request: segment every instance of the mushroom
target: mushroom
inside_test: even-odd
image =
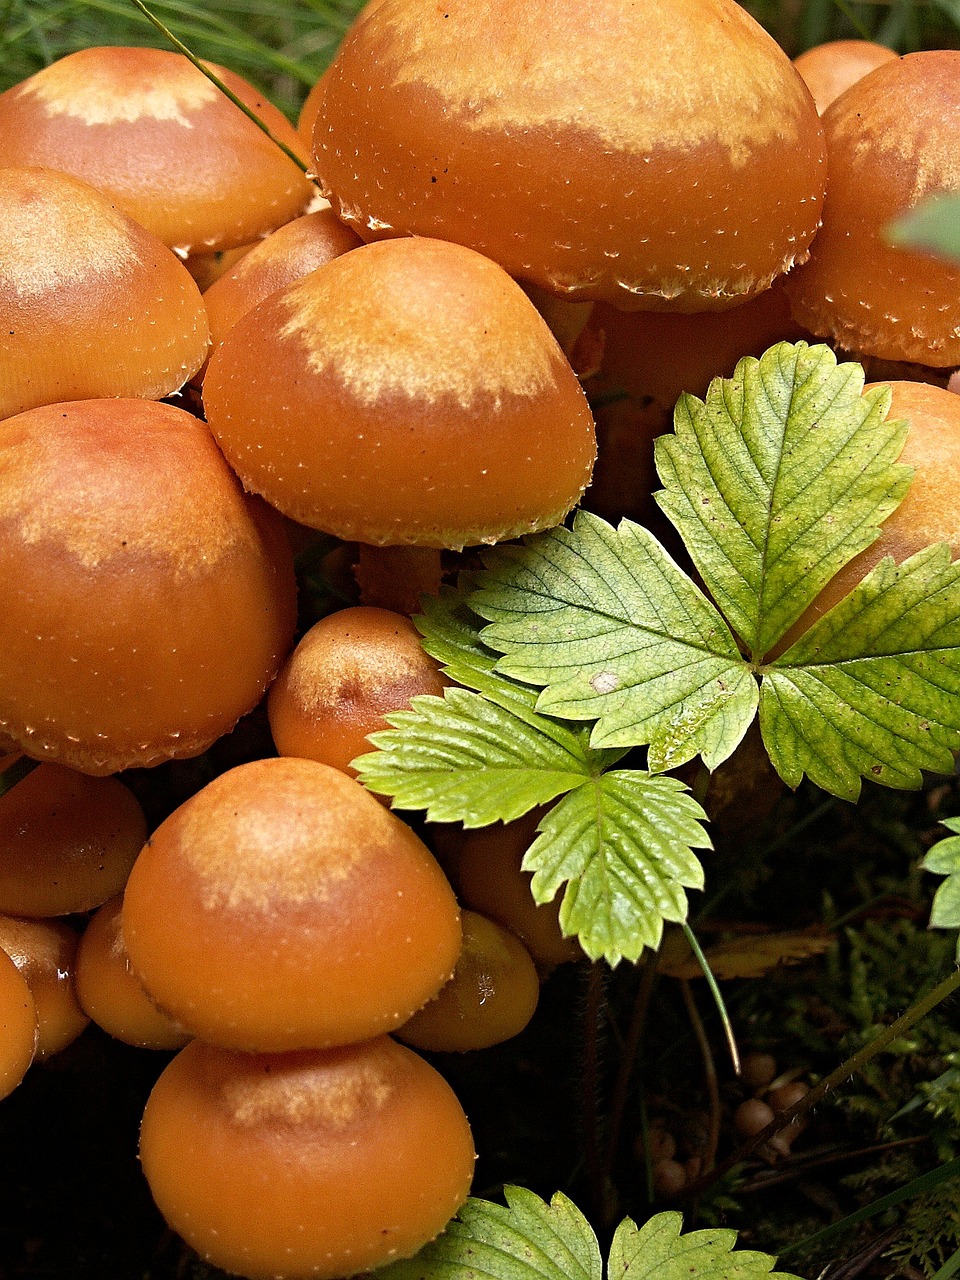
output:
[[[593,423],[579,384],[544,322],[518,286],[496,265],[469,249],[439,241],[411,238],[364,246],[341,256],[268,299],[236,323],[212,358],[204,382],[204,404],[213,433],[244,484],[298,522],[371,545],[455,548],[512,537],[554,525],[573,507],[589,480],[595,452]]]
[[[280,228],[251,248],[210,286],[204,295],[214,351],[236,321],[271,294],[362,243],[355,233],[338,220],[328,208],[298,218]]]
[[[960,160],[955,143],[960,121],[960,51],[944,50],[912,54],[881,66],[850,87],[823,116],[829,151],[829,184],[823,224],[808,262],[787,278],[786,287],[795,319],[812,333],[830,339],[853,353],[944,368],[960,364],[960,267],[926,255],[893,247],[885,238],[888,224],[926,197],[960,189]]]
[[[6,952],[0,950],[0,1100],[7,1097],[22,1080],[33,1060],[38,1040],[38,1021],[36,1005],[27,982],[15,963]]]
[[[11,168],[0,173],[0,307],[4,318],[0,360],[0,420],[45,403],[111,396],[159,399],[178,390],[204,364],[210,340],[203,302],[195,282],[172,252],[85,182],[47,168]]]
[[[201,753],[257,704],[290,647],[295,624],[295,585],[291,553],[276,512],[243,494],[204,424],[183,410],[145,400],[86,400],[38,408],[0,423],[0,598],[4,603],[4,625],[0,630],[0,729],[29,755],[97,774]]]
[[[536,1009],[539,997],[539,981],[536,968],[528,950],[509,930],[476,912],[466,911],[462,915],[463,943],[453,976],[437,995],[397,1031],[398,1038],[417,1049],[444,1052],[463,1052],[490,1047],[516,1036],[527,1026]]]
[[[114,1038],[132,1046],[160,1050],[180,1049],[192,1038],[183,1027],[169,1018],[153,1004],[131,968],[122,933],[122,893],[102,905],[89,922],[81,937],[77,953],[75,982],[77,998],[82,1009],[95,1024]]]
[[[27,983],[35,1006],[38,1025],[35,1057],[43,1060],[63,1050],[85,1029],[89,1021],[76,999],[75,974],[78,936],[67,924],[53,921],[40,921],[0,915],[0,950],[10,957]]]
[[[385,609],[360,606],[338,611],[320,620],[306,633],[270,688],[267,706],[273,739],[281,755],[313,759],[356,776],[350,762],[371,748],[366,736],[387,727],[386,713],[409,707],[412,697],[421,694],[441,695],[448,682],[440,673],[438,663],[423,651],[418,632],[408,617]]]
[[[294,163],[184,55],[164,50],[130,47],[91,47],[69,54],[0,95],[0,165],[37,165],[69,172],[96,187],[165,244],[183,253],[218,250],[247,244],[304,212],[314,189]],[[213,63],[208,68],[295,153],[299,145],[295,129],[256,89],[234,73]]]
[[[125,891],[123,933],[132,966],[153,1001],[190,1031],[208,1042],[256,1053],[326,1047],[372,1037],[400,1025],[436,993],[452,973],[460,947],[459,912],[451,889],[432,855],[412,831],[353,780],[337,770],[307,759],[273,758],[239,766],[220,776],[180,807],[156,831],[135,864]]]
[[[206,1262],[254,1280],[336,1280],[411,1255],[440,1232],[468,1196],[475,1158],[469,1124],[452,1090],[438,1073],[409,1049],[381,1036],[365,1043],[322,1051],[252,1056],[192,1042],[166,1067],[149,1097],[141,1127],[140,1155],[143,1171],[161,1213]]]
[[[44,764],[35,769],[0,798],[0,912],[39,919],[93,910],[121,890],[148,832],[143,812],[131,790],[115,778],[89,777],[58,765]]]
[[[887,62],[896,60],[898,56],[894,50],[872,41],[860,39],[846,39],[823,43],[806,50],[794,59],[794,64],[813,96],[818,112],[822,115],[826,108],[849,87],[871,71]]]
[[[313,167],[335,211],[367,240],[410,233],[457,241],[490,256],[517,278],[573,300],[604,300],[626,308],[692,311],[724,308],[761,292],[780,274],[804,258],[819,221],[824,186],[823,141],[816,109],[799,75],[771,37],[734,0],[661,0],[656,4],[625,4],[620,0],[588,0],[558,8],[555,0],[464,0],[453,6],[427,0],[387,0],[364,8],[316,90]]]

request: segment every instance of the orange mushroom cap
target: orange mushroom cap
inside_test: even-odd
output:
[[[204,402],[211,428],[241,480],[293,519],[347,539],[373,544],[454,547],[503,539],[554,525],[574,506],[588,482],[596,450],[593,424],[582,389],[549,330],[521,289],[497,265],[468,249],[442,241],[410,238],[367,245],[343,255],[268,299],[237,322],[211,360],[204,381]]]
[[[204,296],[214,350],[236,321],[270,295],[362,243],[357,235],[336,218],[328,208],[300,217],[280,228],[251,248],[207,289]]]
[[[69,172],[97,187],[165,244],[181,250],[220,249],[246,244],[302,213],[314,190],[292,161],[183,55],[165,50],[129,47],[92,47],[67,55],[0,95],[0,165],[40,165]],[[256,89],[234,73],[213,63],[209,68],[296,153],[300,145],[294,128]]]
[[[33,1060],[38,1040],[38,1019],[36,1005],[26,980],[15,963],[4,951],[0,950],[0,1100],[8,1096],[21,1081]]]
[[[132,792],[118,779],[89,777],[58,765],[46,764],[36,768],[0,798],[0,912],[36,918],[59,916],[92,910],[121,890],[147,834],[145,815]]]
[[[794,65],[806,83],[821,115],[841,93],[877,67],[897,58],[895,51],[883,45],[871,41],[850,39],[830,41],[810,48],[794,59]]]
[[[849,352],[939,367],[960,365],[960,268],[924,254],[893,247],[886,242],[886,229],[892,221],[930,195],[960,190],[960,154],[955,143],[960,125],[960,51],[942,50],[909,55],[881,66],[849,88],[823,115],[829,154],[829,183],[823,223],[808,262],[787,278],[786,287],[795,319],[814,334],[834,340]]]
[[[436,861],[415,834],[352,779],[328,766],[304,759],[273,758],[233,768],[196,794],[160,825],[138,858],[126,887],[122,929],[132,966],[154,1002],[203,1040],[253,1052],[325,1047],[365,1039],[397,1027],[434,995],[453,972],[460,946],[459,914],[453,894]]]
[[[237,1054],[194,1041],[166,1067],[148,1101],[141,1130],[140,1158],[151,1192],[168,1223],[208,1262],[253,1280],[336,1280],[412,1254],[439,1233],[468,1196],[475,1158],[469,1126],[457,1099],[440,1074],[410,1050],[384,1037],[328,1051],[262,1056]]]
[[[210,343],[205,308],[196,284],[172,252],[85,182],[50,169],[13,168],[0,171],[0,310],[3,316],[3,339],[0,343],[0,420],[41,404],[107,396],[136,396],[155,400],[175,392],[202,366]]]
[[[447,6],[428,0],[374,0],[362,12],[318,86],[313,156],[320,185],[341,217],[368,239],[414,232],[467,244],[499,262],[511,275],[572,299],[605,300],[627,308],[690,310],[724,308],[765,289],[778,274],[804,258],[819,221],[825,176],[822,133],[813,102],[799,75],[770,36],[734,0],[582,0],[575,5],[549,0],[470,0]]]
[[[142,400],[90,400],[38,408],[0,423],[0,593],[5,613],[0,635],[0,730],[30,755],[97,774],[201,753],[259,701],[291,645],[295,623],[295,585],[291,553],[276,513],[243,494],[204,424],[179,408]]]
[[[85,1029],[89,1022],[76,997],[75,978],[78,935],[65,924],[54,921],[43,921],[0,915],[0,949],[11,958],[26,981],[35,1004],[38,1027],[35,1058],[44,1059],[62,1051]]]
[[[441,695],[447,682],[439,670],[439,664],[423,650],[417,630],[409,618],[386,609],[360,606],[337,611],[320,620],[306,633],[273,683],[267,701],[272,734],[279,754],[314,759],[354,775],[349,763],[356,757],[373,749],[366,736],[389,727],[386,714],[409,707],[412,697],[421,694]]]

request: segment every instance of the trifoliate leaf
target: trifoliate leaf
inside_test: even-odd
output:
[[[604,1270],[597,1240],[587,1220],[570,1200],[558,1192],[548,1205],[531,1191],[509,1186],[505,1189],[506,1207],[471,1197],[440,1237],[425,1246],[414,1258],[395,1262],[378,1273],[386,1280],[602,1280]],[[682,1215],[671,1211],[657,1214],[639,1229],[629,1218],[620,1224],[612,1241],[606,1273],[608,1280],[729,1280],[797,1280],[787,1273],[772,1271],[776,1259],[755,1251],[734,1252],[736,1232],[729,1229],[710,1229],[681,1234]]]
[[[710,593],[755,660],[767,653],[838,570],[879,536],[879,524],[901,503],[909,485],[912,469],[895,463],[906,439],[906,421],[884,422],[892,392],[883,386],[863,394],[864,374],[859,364],[840,364],[827,346],[783,343],[770,348],[762,357],[741,359],[732,378],[713,380],[704,401],[684,394],[675,411],[675,432],[656,441],[656,465],[665,489],[656,495],[659,504],[678,529]]]
[[[654,772],[674,767],[700,754],[711,769],[732,753],[754,717],[758,700],[758,686],[721,615],[645,529],[626,520],[616,530],[596,516],[580,511],[571,530],[562,527],[530,538],[522,547],[499,547],[489,554],[489,568],[469,605],[492,623],[482,631],[483,642],[505,654],[497,669],[517,679],[546,687],[536,703],[539,711],[569,719],[597,719],[589,741],[594,748],[649,744],[648,762]]]
[[[584,951],[592,959],[604,958],[613,967],[623,958],[636,961],[646,946],[655,949],[660,943],[664,921],[681,922],[687,918],[686,888],[703,888],[703,868],[691,848],[710,848],[710,842],[701,823],[707,816],[678,780],[633,770],[610,771],[564,796],[539,823],[537,838],[524,856],[523,869],[534,872],[531,889],[537,903],[551,902],[566,881],[559,919],[564,934],[577,936]]]
[[[805,773],[824,790],[853,801],[859,794],[861,777],[868,777],[892,787],[911,788],[921,786],[921,770],[953,771],[952,751],[960,748],[960,563],[952,565],[948,546],[928,547],[898,566],[887,557],[862,582],[772,664],[763,669],[760,713],[761,733],[774,766],[789,785],[796,786]]]
[[[930,927],[949,929],[960,927],[960,833],[940,840],[932,846],[921,864],[924,870],[948,877],[936,891],[931,910]],[[942,824],[955,834],[960,832],[960,818],[947,818]],[[960,937],[958,937],[957,954],[960,960]]]
[[[608,1267],[608,1280],[677,1280],[761,1280],[797,1280],[786,1273],[772,1271],[777,1259],[766,1254],[746,1250],[734,1253],[737,1231],[717,1228],[681,1234],[682,1216],[675,1211],[660,1212],[639,1229],[628,1217],[618,1227],[611,1245]]]
[[[529,1190],[507,1186],[504,1191],[507,1207],[478,1199],[469,1199],[441,1236],[423,1248],[414,1258],[392,1264],[380,1273],[387,1280],[602,1280],[603,1266],[596,1236],[582,1213],[561,1193],[555,1194],[549,1205]]]
[[[560,726],[551,734],[479,694],[452,686],[440,697],[425,694],[413,698],[411,711],[399,711],[386,717],[393,728],[372,734],[369,740],[378,749],[353,761],[361,782],[372,791],[393,797],[397,809],[426,809],[429,821],[462,821],[466,827],[480,827],[500,820],[509,821],[585,782],[592,772],[577,738]]]

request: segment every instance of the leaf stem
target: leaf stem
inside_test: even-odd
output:
[[[721,1116],[721,1101],[716,1067],[708,1036],[694,998],[690,982],[684,979],[680,983],[682,997],[702,1058],[709,1102],[709,1127],[707,1141],[703,1154],[703,1168],[710,1171],[714,1164],[719,1143]]]
[[[586,1169],[591,1216],[595,1222],[603,1220],[606,1197],[604,1193],[604,1174],[600,1151],[599,1088],[599,1049],[601,1012],[604,994],[604,972],[599,962],[590,962],[586,969],[586,997],[583,1016],[583,1073],[582,1116]]]
[[[142,0],[129,0],[167,40],[181,53],[236,106],[308,177],[308,165],[288,146],[276,136],[265,122],[261,119],[206,65],[155,16]]]
[[[825,1077],[794,1105],[781,1111],[771,1123],[747,1140],[713,1169],[690,1184],[685,1193],[693,1196],[699,1194],[747,1157],[757,1148],[774,1137],[776,1133],[813,1108],[830,1092],[859,1071],[875,1056],[904,1034],[944,1000],[960,989],[960,969],[956,969],[916,1002],[872,1040],[847,1059]]]
[[[0,774],[0,798],[4,795],[39,766],[40,761],[21,755],[16,761]]]
[[[735,1074],[739,1076],[741,1072],[740,1056],[731,1021],[722,995],[715,977],[698,941],[686,920],[682,926],[687,940],[702,971],[712,995],[720,1016],[728,1046]]]

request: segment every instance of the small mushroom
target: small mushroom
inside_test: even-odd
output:
[[[100,46],[83,49],[62,58],[0,95],[0,165],[39,165],[64,171],[86,180],[169,247],[185,254],[243,246],[304,212],[314,190],[297,166],[183,54],[151,48]],[[296,132],[281,113],[240,76],[213,63],[209,69],[295,153],[300,146]]]
[[[872,41],[859,39],[846,39],[823,43],[806,50],[794,59],[794,65],[804,80],[814,99],[818,112],[822,115],[828,106],[848,88],[877,67],[896,59],[898,55],[892,49]]]
[[[27,983],[35,1006],[38,1028],[36,1044],[36,1059],[44,1059],[59,1053],[76,1039],[88,1024],[89,1020],[77,1000],[75,982],[78,936],[68,925],[55,921],[40,921],[0,915],[0,950],[10,957]]]
[[[38,1042],[38,1019],[36,1005],[27,982],[15,963],[5,951],[0,950],[0,1100],[8,1096],[22,1080],[33,1060]]]
[[[452,974],[460,948],[459,912],[450,886],[432,855],[412,831],[354,780],[337,770],[307,759],[273,758],[239,766],[220,776],[175,811],[154,833],[135,864],[124,895],[123,933],[131,964],[151,998],[182,1025],[205,1041],[256,1053],[319,1048],[366,1039],[399,1026],[436,993]]]
[[[141,1127],[140,1156],[143,1171],[160,1211],[169,1224],[209,1263],[252,1280],[330,1280],[371,1270],[394,1259],[409,1257],[439,1233],[468,1196],[475,1159],[469,1124],[453,1092],[441,1076],[415,1053],[384,1036],[361,1044],[321,1051],[265,1055],[240,1054],[193,1041],[165,1068],[149,1098]]]

